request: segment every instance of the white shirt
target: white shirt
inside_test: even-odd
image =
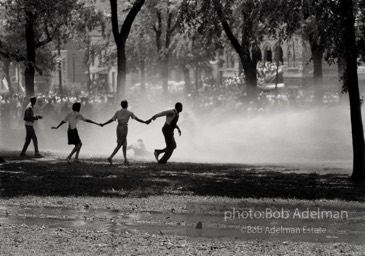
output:
[[[69,113],[68,113],[66,117],[65,117],[63,121],[66,122],[70,123],[69,124],[70,129],[75,129],[77,124],[80,120],[84,121],[86,120],[79,112],[73,111]]]
[[[117,111],[116,112],[112,118],[111,119],[115,121],[117,120],[118,121],[118,125],[122,125],[124,126],[128,125],[129,118],[135,119],[135,116],[133,112],[129,111],[126,109],[122,109]]]

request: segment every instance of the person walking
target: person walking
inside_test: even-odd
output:
[[[21,157],[25,157],[26,155],[26,151],[31,141],[33,141],[34,149],[35,153],[34,157],[38,158],[42,158],[43,156],[39,153],[37,136],[36,135],[33,125],[34,125],[34,121],[39,120],[43,118],[41,115],[36,115],[34,112],[34,107],[38,99],[34,96],[30,98],[30,102],[27,106],[24,113],[24,117],[23,120],[25,121],[26,135],[25,142],[22,150],[20,155]]]
[[[116,130],[117,138],[117,145],[113,152],[112,153],[107,159],[107,161],[111,164],[112,164],[112,160],[115,155],[119,150],[122,146],[123,148],[124,164],[128,165],[129,163],[127,159],[127,144],[128,124],[130,118],[132,118],[141,123],[146,123],[147,122],[140,119],[132,112],[128,110],[128,101],[124,99],[121,103],[121,105],[122,109],[118,110],[111,119],[101,125],[102,127],[114,121],[118,121],[118,125]]]
[[[82,143],[78,133],[77,127],[76,126],[79,121],[82,121],[94,124],[101,126],[102,125],[84,117],[79,113],[81,108],[81,103],[77,102],[75,103],[74,103],[72,107],[72,111],[67,114],[63,121],[61,121],[57,127],[50,127],[53,129],[57,129],[64,124],[68,122],[69,126],[67,133],[68,139],[68,144],[71,145],[75,145],[73,149],[69,155],[66,159],[68,163],[71,163],[71,159],[74,153],[75,154],[76,152],[75,159],[77,163],[79,161],[78,157],[82,146]]]
[[[181,135],[181,131],[177,124],[179,117],[179,113],[183,111],[183,107],[182,103],[178,102],[177,102],[174,109],[164,111],[154,115],[151,119],[147,120],[147,124],[159,117],[166,116],[166,120],[164,125],[162,129],[162,132],[164,136],[166,144],[166,147],[163,149],[155,149],[154,154],[154,155],[156,159],[159,164],[166,164],[167,162],[170,158],[173,152],[176,148],[176,142],[174,136],[174,130],[177,129],[179,133],[180,137]],[[161,154],[164,153],[164,155],[159,160],[159,155]]]

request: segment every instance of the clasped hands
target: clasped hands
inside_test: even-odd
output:
[[[153,117],[145,121],[145,125],[146,123],[147,125],[151,123],[152,120],[153,122],[156,118],[154,115]]]

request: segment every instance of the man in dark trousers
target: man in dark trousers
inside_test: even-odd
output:
[[[157,149],[154,151],[154,155],[159,164],[166,164],[176,147],[176,143],[174,137],[174,132],[175,128],[178,129],[179,134],[181,137],[181,131],[177,124],[179,118],[179,114],[183,109],[183,105],[179,102],[177,102],[174,109],[164,111],[157,114],[147,121],[147,124],[159,117],[166,116],[166,121],[162,129],[166,144],[166,148],[162,149]],[[159,157],[161,153],[165,153],[164,154],[160,160]]]
[[[34,121],[37,120],[42,119],[42,116],[34,114],[34,107],[37,101],[36,97],[30,97],[30,102],[26,108],[24,115],[25,126],[26,130],[26,137],[22,152],[21,152],[20,156],[25,156],[26,151],[29,145],[31,140],[32,140],[34,145],[35,155],[33,155],[37,158],[42,158],[43,156],[39,154],[37,137],[33,126]]]

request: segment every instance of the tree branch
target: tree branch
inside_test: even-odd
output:
[[[119,42],[119,32],[118,15],[118,11],[117,0],[110,0],[111,10],[111,14],[112,30],[114,38],[114,39],[117,45]]]
[[[234,35],[223,12],[223,9],[221,3],[217,1],[215,1],[214,4],[215,9],[222,24],[224,30],[228,38],[238,54],[239,53],[241,52],[241,46],[239,42],[235,36]]]
[[[120,34],[123,35],[122,42],[120,42],[124,44],[130,32],[131,27],[135,18],[139,12],[145,2],[145,0],[136,0],[134,3],[125,20],[120,31]]]

